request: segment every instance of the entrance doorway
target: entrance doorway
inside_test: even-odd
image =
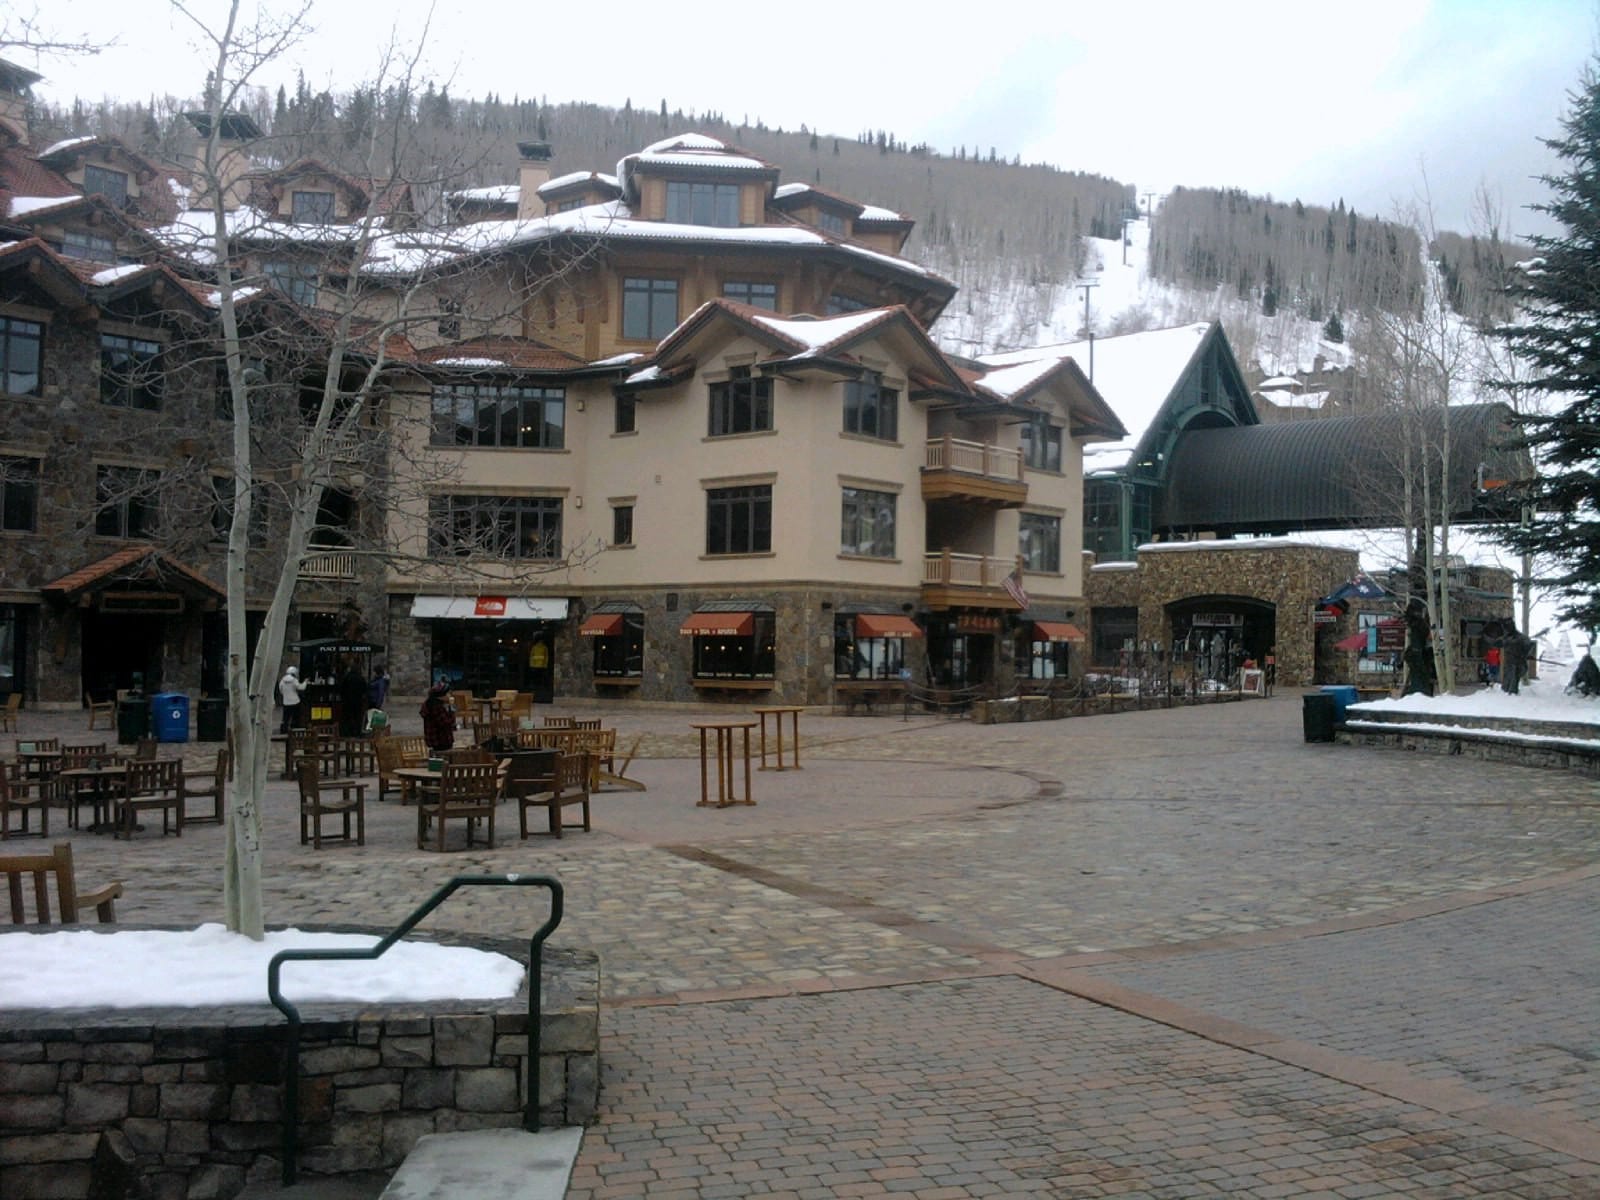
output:
[[[108,614],[93,610],[82,610],[82,689],[99,698],[111,698],[119,690],[133,688],[137,682],[147,695],[159,691],[166,622],[161,616]]]
[[[554,632],[550,624],[534,621],[433,620],[430,675],[432,679],[447,678],[454,685],[485,696],[499,689],[531,692],[538,703],[550,703],[553,698],[555,671]]]
[[[1263,664],[1276,645],[1276,605],[1246,597],[1212,595],[1187,599],[1167,605],[1174,667],[1189,667],[1195,681],[1234,686],[1240,667],[1247,661]]]

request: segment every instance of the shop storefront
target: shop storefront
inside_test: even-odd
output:
[[[569,602],[564,598],[418,596],[413,599],[409,615],[429,626],[429,679],[447,679],[452,686],[485,695],[500,689],[531,692],[539,703],[550,703],[555,693],[555,641],[558,628],[568,618]]]
[[[990,682],[994,677],[996,643],[1003,630],[1003,618],[995,612],[956,612],[930,615],[927,622],[929,683],[936,687],[955,688],[970,687]]]
[[[1087,637],[1076,625],[1065,621],[1032,620],[1024,622],[1018,632],[1016,644],[1015,673],[1019,682],[1035,684],[1067,679],[1072,673],[1074,648],[1081,656]]]

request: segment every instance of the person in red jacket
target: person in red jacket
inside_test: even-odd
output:
[[[440,754],[452,748],[456,724],[455,713],[449,701],[449,690],[446,682],[440,681],[431,688],[419,711],[423,721],[423,736],[429,751],[434,754]]]
[[[1485,652],[1484,659],[1486,682],[1492,687],[1499,679],[1502,654],[1499,645],[1494,645],[1487,648]]]

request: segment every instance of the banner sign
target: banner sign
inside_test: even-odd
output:
[[[476,598],[474,609],[474,615],[480,617],[502,617],[506,614],[507,604],[506,596],[481,596]]]

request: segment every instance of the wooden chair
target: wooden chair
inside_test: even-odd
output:
[[[88,729],[92,731],[97,728],[97,722],[103,718],[108,729],[114,729],[116,720],[116,702],[114,698],[101,701],[96,701],[90,693],[85,690],[84,694],[84,703],[89,715]]]
[[[154,760],[135,760],[127,764],[126,794],[113,800],[115,831],[117,837],[131,839],[139,813],[159,809],[162,814],[164,836],[175,827],[176,836],[182,837],[184,818],[184,778],[182,761],[176,759]]]
[[[470,690],[455,690],[450,693],[450,702],[457,716],[458,723],[464,723],[471,720],[472,715],[476,713],[476,700]]]
[[[105,743],[63,747],[60,771],[56,780],[57,793],[62,806],[67,810],[70,827],[81,828],[81,811],[86,806],[93,808],[94,826],[100,827],[111,822],[111,792],[121,784],[101,778],[67,779],[62,772],[89,767],[97,763],[109,765],[121,763],[124,759],[120,754],[110,753]]]
[[[311,842],[315,850],[320,850],[325,836],[322,831],[322,818],[326,815],[339,815],[343,822],[341,836],[326,835],[326,840],[348,842],[352,841],[351,816],[355,816],[356,822],[354,842],[364,846],[364,795],[367,784],[353,779],[326,779],[322,776],[319,762],[303,758],[296,767],[300,801],[300,841],[302,845]],[[336,800],[323,796],[323,789],[339,790],[340,798]]]
[[[324,775],[331,777],[339,774],[340,752],[335,740],[336,734],[330,734],[321,729],[291,730],[286,737],[285,751],[286,757],[286,771],[289,777],[298,778],[298,764],[308,760],[317,764]]]
[[[616,729],[582,728],[575,727],[571,732],[566,748],[568,753],[581,753],[590,756],[591,768],[588,788],[591,792],[600,790],[602,771],[612,767],[615,751]]]
[[[585,730],[592,731],[601,729],[603,718],[574,718],[571,723],[572,727],[579,730]]]
[[[232,751],[225,747],[218,752],[210,777],[210,782],[198,785],[186,780],[184,792],[185,808],[184,823],[221,823],[224,819],[224,810],[227,782],[231,776],[232,766]],[[213,801],[212,811],[204,815],[191,815],[187,809],[187,800],[209,798]]]
[[[531,721],[534,702],[532,692],[516,692],[503,709],[503,716],[512,721],[514,727],[519,728],[524,719]]]
[[[547,810],[549,833],[558,838],[562,837],[563,826],[561,809],[572,804],[581,805],[582,830],[591,830],[589,781],[593,767],[590,755],[580,753],[558,754],[554,765],[549,789],[517,796],[521,839],[529,836],[527,813],[530,807],[543,807]]]
[[[14,836],[48,836],[50,801],[53,785],[47,778],[29,774],[22,763],[0,764],[0,840],[7,840]],[[30,818],[35,811],[39,815],[39,826],[37,830],[30,830]],[[12,828],[12,814],[19,816],[20,823],[16,829]]]
[[[458,747],[444,752],[443,757],[447,764],[466,765],[476,765],[493,764],[495,759],[492,753],[477,746],[472,747]]]
[[[55,910],[61,923],[76,923],[79,919],[81,910],[93,907],[101,923],[115,923],[114,901],[123,895],[123,885],[117,881],[89,891],[79,891],[76,883],[70,842],[59,842],[47,853],[0,855],[0,875],[5,881],[10,903],[11,925],[52,924],[49,882],[54,879],[56,896]],[[34,919],[29,922],[24,902],[27,890],[31,890],[34,900]],[[24,877],[32,878],[32,889],[24,889]]]
[[[492,761],[488,763],[447,763],[442,770],[437,794],[423,796],[418,802],[417,847],[426,848],[430,825],[437,821],[436,850],[445,850],[445,828],[447,820],[462,819],[467,822],[466,844],[470,849],[477,820],[487,819],[487,846],[493,848],[495,812],[500,778],[499,766]]]
[[[421,738],[403,738],[388,736],[373,741],[377,780],[377,799],[382,803],[391,787],[399,789],[403,803],[410,800],[410,790],[405,781],[398,778],[397,772],[402,769],[424,765],[426,761],[426,747],[421,744]],[[417,750],[409,752],[405,742],[418,742]]]
[[[570,716],[545,716],[542,720],[543,727],[548,728],[572,728],[574,725],[574,718]]]
[[[22,702],[22,694],[18,692],[11,692],[2,708],[0,706],[0,731],[9,730],[15,733],[18,729],[18,716]]]

